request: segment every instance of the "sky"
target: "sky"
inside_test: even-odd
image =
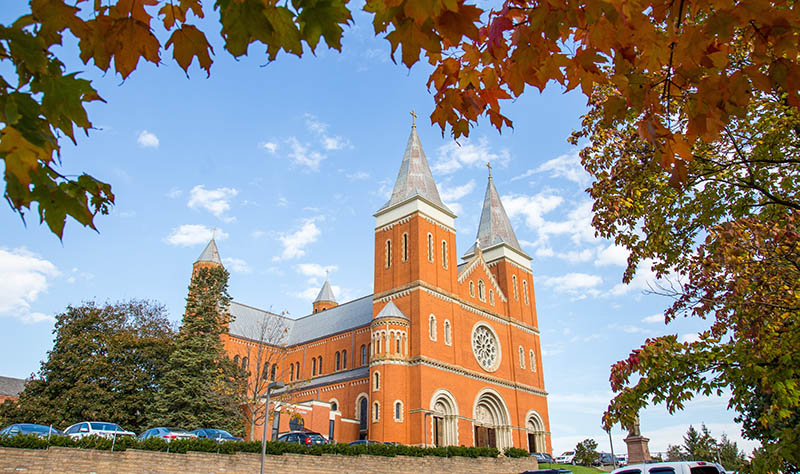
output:
[[[609,438],[601,427],[601,415],[613,396],[608,381],[610,366],[651,337],[671,333],[689,341],[704,327],[701,320],[683,319],[664,325],[663,311],[671,301],[647,291],[655,281],[648,268],[641,268],[630,285],[621,284],[627,251],[594,236],[588,177],[579,164],[578,149],[566,142],[585,109],[585,97],[552,86],[541,94],[534,90],[503,107],[515,126],[500,133],[484,119],[458,143],[429,122],[434,97],[425,85],[432,68],[423,62],[410,69],[391,61],[389,42],[374,35],[369,15],[355,11],[354,24],[345,30],[342,54],[321,46],[300,58],[282,54],[269,64],[262,48],[252,45],[248,56],[236,60],[223,50],[217,13],[207,6],[207,19],[201,23],[216,52],[210,78],[194,64],[187,76],[166,53],[158,66],[142,62],[128,80],[77,61],[73,39],[57,50],[69,69],[90,80],[107,103],[93,102],[87,108],[95,129],[78,137],[77,147],[62,139],[62,173],[75,176],[83,171],[111,184],[117,200],[109,216],[96,217],[97,232],[68,221],[62,242],[40,223],[35,212],[27,214],[26,226],[10,208],[0,209],[0,375],[25,378],[35,373],[52,346],[55,314],[86,301],[115,302],[133,298],[155,300],[165,305],[172,321],[180,323],[192,266],[215,229],[220,255],[231,274],[230,293],[236,301],[296,317],[307,315],[327,273],[340,303],[372,293],[374,213],[389,199],[410,131],[412,109],[419,115],[416,126],[443,200],[455,213],[459,256],[474,242],[487,180],[486,162],[491,162],[494,181],[523,249],[533,257],[532,263],[554,455],[562,453],[588,437],[596,440],[601,451],[610,451]],[[725,398],[697,398],[672,416],[660,405],[641,412],[641,430],[650,440],[651,452],[665,451],[669,444],[680,444],[689,425],[705,423],[715,437],[725,434],[749,452],[756,444],[743,439]],[[0,12],[0,23],[7,23],[24,13],[26,2],[12,0]],[[624,452],[624,431],[617,425],[612,432],[615,453]]]

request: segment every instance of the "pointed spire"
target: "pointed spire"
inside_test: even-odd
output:
[[[505,243],[512,248],[524,254],[514,232],[509,219],[500,199],[491,176],[491,165],[487,163],[489,170],[489,174],[482,212],[475,244],[466,253],[471,254],[475,252],[476,246],[483,250],[500,243]]]
[[[314,303],[321,302],[336,302],[334,294],[328,280],[326,279],[317,297],[314,301]]]
[[[195,263],[204,262],[210,262],[222,265],[222,263],[214,237],[213,236]]]
[[[452,213],[441,200],[427,160],[418,136],[416,127],[414,122],[401,165],[390,200],[383,206],[381,210],[402,202],[414,196],[419,196],[452,215]],[[412,110],[412,118],[416,117]]]

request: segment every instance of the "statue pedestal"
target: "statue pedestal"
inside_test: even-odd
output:
[[[630,435],[623,440],[627,443],[628,463],[629,464],[650,462],[651,458],[648,445],[649,439],[640,435]]]

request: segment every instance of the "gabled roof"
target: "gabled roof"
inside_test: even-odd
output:
[[[454,214],[444,204],[441,200],[424,152],[417,133],[416,127],[412,126],[411,132],[390,200],[378,211],[394,206],[414,196],[421,197],[450,214]]]
[[[314,303],[321,302],[336,302],[334,294],[328,280],[326,279],[318,295],[314,301]]]
[[[293,319],[236,302],[230,304],[229,310],[232,320],[229,325],[229,335],[250,339],[257,339],[254,335],[254,328],[258,328],[265,318],[279,318],[271,320],[270,325],[280,325],[285,328],[285,336],[278,341],[264,341],[271,344],[291,346],[370,324],[372,320],[372,295],[368,295],[359,299],[348,302],[329,309],[323,312],[314,313],[297,319]]]
[[[0,395],[9,396],[18,396],[24,389],[26,381],[22,379],[0,376]]]
[[[465,255],[474,254],[476,243],[483,250],[498,244],[503,243],[524,254],[514,232],[509,219],[500,199],[491,176],[489,176],[477,236],[477,242],[471,246]]]
[[[390,300],[378,314],[375,319],[386,317],[394,317],[409,320],[409,318]]]
[[[202,262],[209,262],[216,263],[222,266],[222,261],[221,261],[217,246],[215,242],[214,238],[212,238],[207,245],[195,263]]]

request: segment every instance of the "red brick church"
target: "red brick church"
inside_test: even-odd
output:
[[[521,249],[492,179],[489,175],[476,242],[459,261],[456,251],[455,215],[441,200],[415,127],[412,128],[390,200],[374,214],[374,293],[349,302],[338,303],[327,279],[307,316],[291,319],[233,301],[230,308],[231,321],[223,342],[231,358],[245,366],[259,340],[248,329],[268,321],[281,322],[280,362],[264,366],[264,372],[289,384],[290,398],[277,404],[277,412],[291,416],[275,416],[271,428],[272,437],[300,424],[339,442],[366,439],[416,445],[517,447],[535,452],[551,452],[547,401],[542,370],[540,341],[530,257]],[[222,265],[216,243],[212,239],[194,266]]]

